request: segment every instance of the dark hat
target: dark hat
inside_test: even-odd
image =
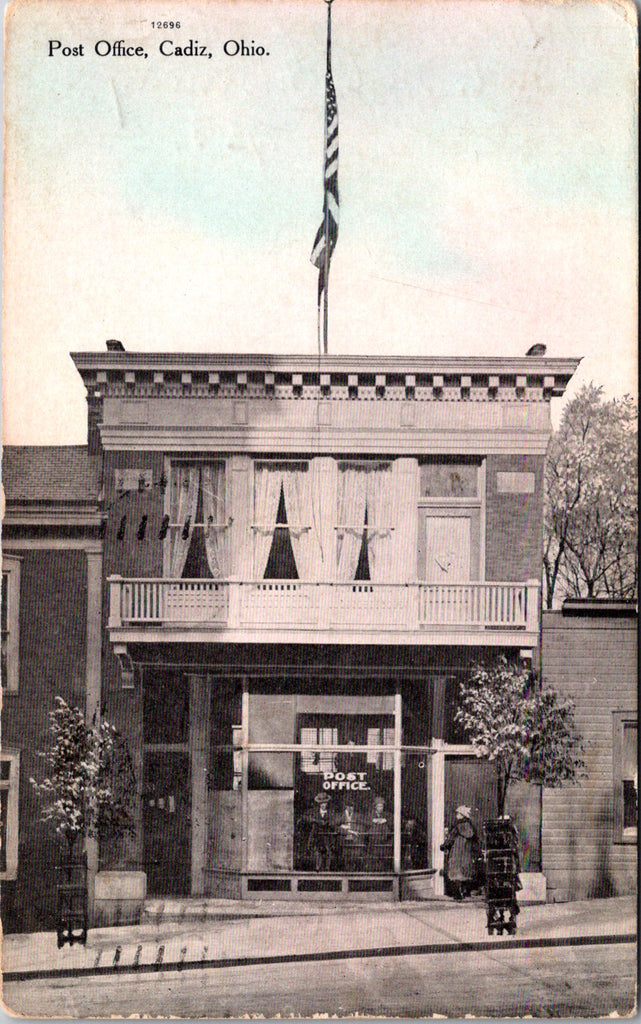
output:
[[[321,804],[329,803],[331,801],[331,797],[328,793],[321,791],[314,798],[314,802]]]

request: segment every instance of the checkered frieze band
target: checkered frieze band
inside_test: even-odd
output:
[[[92,394],[112,397],[137,395],[141,397],[195,397],[246,398],[313,399],[383,401],[515,401],[538,402],[562,393],[568,381],[564,376],[524,374],[510,376],[459,374],[409,374],[226,370],[204,372],[197,370],[138,370],[110,369],[84,373],[85,384]]]

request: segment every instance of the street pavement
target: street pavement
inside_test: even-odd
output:
[[[182,920],[167,920],[167,907],[157,905],[144,925],[90,931],[86,946],[57,948],[55,933],[6,936],[3,941],[4,1004],[9,1011],[32,1015],[106,1016],[132,1013],[219,1017],[252,1014],[365,1013],[427,1015],[427,1010],[457,1016],[466,1013],[528,1012],[540,1016],[552,1008],[555,1016],[577,1011],[631,1012],[636,978],[636,902],[633,896],[613,899],[522,907],[516,937],[487,936],[484,905],[480,900],[456,905],[449,901],[345,904],[216,901],[190,902]]]

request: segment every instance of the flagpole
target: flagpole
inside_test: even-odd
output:
[[[319,271],[317,309],[318,352],[321,357],[321,317],[323,322],[322,335],[322,353],[326,355],[328,351],[328,292],[330,263],[337,236],[339,215],[338,171],[338,114],[331,68],[331,5],[334,0],[325,0],[328,9],[327,20],[327,42],[325,82],[323,192],[323,217],[312,248],[311,261]]]
[[[329,239],[329,210],[327,201],[325,201],[324,223],[325,239],[324,262],[324,295],[323,318],[323,354],[328,355],[328,303],[330,248]],[[327,72],[331,70],[331,5],[334,0],[325,0],[328,12],[327,29]],[[325,114],[325,153],[327,149],[327,108]],[[324,178],[323,185],[325,190],[327,186],[325,179],[325,166],[323,173]],[[327,95],[326,97],[326,109],[327,107]]]

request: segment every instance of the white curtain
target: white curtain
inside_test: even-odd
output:
[[[337,523],[337,496],[338,466],[336,460],[327,456],[315,457],[310,463],[310,469],[313,469],[311,480],[312,498],[312,526],[318,538],[320,560],[316,580],[328,582],[335,582],[337,559],[336,555],[337,533],[335,527]]]
[[[184,569],[191,538],[198,502],[200,471],[197,466],[178,466],[172,468],[172,482],[170,518],[172,522],[178,524],[172,529],[170,564],[170,577],[175,578],[180,578]],[[183,532],[188,519],[189,527],[187,537],[183,540]]]
[[[402,457],[387,465],[348,468],[338,472],[338,524],[350,526],[348,530],[338,529],[337,562],[337,577],[340,582],[354,579],[362,543],[364,518],[367,508],[367,524],[368,560],[371,580],[375,582],[410,582],[416,579],[416,550],[419,486],[419,468],[417,459]]]
[[[225,579],[229,572],[229,541],[225,510],[225,478],[224,464],[202,465],[202,489],[205,545],[207,560],[212,576],[217,579]]]
[[[414,582],[417,577],[417,545],[418,523],[419,479],[419,467],[417,458],[401,457],[394,461],[392,469],[392,497],[391,506],[392,524],[395,528],[392,538],[391,569],[390,580],[394,582]]]
[[[391,582],[394,577],[395,538],[397,519],[396,492],[393,486],[392,465],[373,468],[367,471],[367,487],[366,494],[368,527],[367,531],[368,543],[368,560],[371,580],[377,582]]]
[[[366,471],[362,468],[345,468],[338,473],[338,506],[337,553],[337,578],[339,582],[347,582],[353,580],[355,575],[362,543],[367,495],[367,480]]]
[[[255,504],[254,515],[255,519],[254,530],[254,574],[256,579],[262,579],[266,568],[273,539],[283,477],[283,471],[281,466],[257,465],[255,472]]]
[[[318,519],[318,469],[313,460],[308,467],[284,467],[282,473],[282,480],[287,522],[298,576],[302,580],[319,580],[322,567],[321,545],[322,544]]]

